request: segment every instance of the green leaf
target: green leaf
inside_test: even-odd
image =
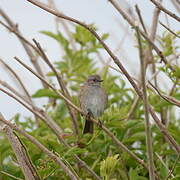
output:
[[[85,153],[86,152],[88,151],[85,149],[84,149],[77,147],[73,147],[67,151],[64,155],[64,157],[68,156],[72,156],[72,155],[76,154],[76,155]]]
[[[57,96],[57,93],[49,89],[42,89],[38,90],[35,94],[32,95],[33,98],[48,97],[51,98],[56,98],[56,99],[60,98],[58,94]]]
[[[54,39],[61,45],[65,48],[63,49],[67,49],[69,44],[68,40],[59,32],[57,33],[59,34],[52,33],[54,32],[46,31],[40,31],[40,33],[44,34]]]

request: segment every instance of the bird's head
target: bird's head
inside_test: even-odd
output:
[[[101,82],[103,81],[99,75],[92,75],[88,77],[87,82],[88,85],[95,85],[100,86]]]

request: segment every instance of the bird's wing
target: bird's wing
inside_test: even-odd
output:
[[[103,87],[102,89],[103,97],[106,97],[104,98],[103,99],[104,109],[106,109],[108,104],[108,95],[105,89]]]
[[[86,86],[84,85],[80,87],[80,90],[78,98],[79,99],[79,103],[81,108],[84,109],[83,103],[81,102],[83,102],[83,98],[86,93]]]

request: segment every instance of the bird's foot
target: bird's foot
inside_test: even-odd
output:
[[[98,125],[101,129],[103,124],[101,120],[98,120]]]

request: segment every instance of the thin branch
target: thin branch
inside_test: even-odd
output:
[[[14,33],[17,37],[27,44],[34,49],[36,49],[36,47],[25,38],[18,32],[13,28],[8,26],[4,23],[1,21],[0,20],[0,24],[10,31],[10,32]]]
[[[141,37],[138,28],[136,28],[138,42],[139,48],[139,53],[141,69],[142,88],[143,96],[144,111],[145,115],[146,126],[146,144],[148,160],[149,172],[149,176],[150,180],[155,180],[154,166],[153,157],[152,137],[151,130],[151,126],[149,118],[148,104],[148,100],[146,87],[145,80],[146,75],[145,68],[144,58],[143,54],[143,50],[141,42]]]
[[[155,41],[158,24],[158,21],[160,14],[161,11],[157,8],[155,8],[153,14],[152,23],[150,33],[150,38],[153,42]],[[152,47],[153,46],[149,45],[149,53],[148,52],[147,57],[148,55],[149,54],[150,60],[151,58],[152,68],[151,67],[152,71],[153,75],[156,71],[156,65],[152,51]],[[157,78],[157,76],[154,77],[154,82],[157,87],[158,87]],[[161,2],[162,2],[162,0],[158,0]]]
[[[132,116],[134,112],[135,111],[140,99],[140,97],[138,96],[136,96],[135,100],[134,100],[132,105],[131,108],[128,113],[126,121],[127,119],[128,121],[131,117],[132,119]]]
[[[141,24],[145,33],[148,34],[146,28],[142,17],[141,12],[137,4],[136,3],[135,8],[137,13]]]
[[[180,155],[178,155],[178,156],[174,163],[167,176],[165,179],[166,180],[170,179],[168,178],[171,177],[172,175],[174,174],[172,174],[175,169],[175,168],[179,161],[180,157]]]
[[[116,56],[113,53],[110,49],[106,44],[94,30],[94,29],[83,23],[73,18],[66,16],[55,11],[49,8],[48,8],[41,3],[34,0],[28,0],[26,1],[30,2],[35,5],[56,16],[73,22],[82,26],[92,33],[99,41],[107,52],[112,58],[114,62],[120,69],[125,75],[126,77],[134,88],[139,96],[142,98],[142,93],[127,71]],[[165,126],[161,123],[159,119],[150,105],[148,105],[148,108],[151,114],[151,115],[156,123],[156,124],[163,134],[163,135],[167,137],[168,141],[167,142],[171,144],[179,154],[180,152],[180,148],[177,143],[174,139],[168,132]],[[167,62],[165,58],[156,46],[145,34],[145,33],[139,30],[143,36],[144,37],[148,40],[161,58],[166,64]],[[135,24],[130,20],[129,22],[129,17],[125,15],[125,16],[122,16],[127,20],[128,18],[128,22],[133,25]],[[73,106],[76,110],[80,112],[77,108]],[[174,70],[171,66],[169,67],[173,70]],[[66,99],[64,98],[63,98],[64,100]],[[113,0],[108,0],[111,1]],[[117,8],[116,5],[115,7]],[[71,102],[70,104],[72,105]],[[123,14],[124,15],[124,11]],[[133,27],[135,27],[134,25]],[[62,98],[62,95],[61,96]]]
[[[150,0],[156,7],[162,11],[170,16],[176,20],[180,22],[180,17],[179,17],[174,13],[173,13],[165,8],[165,7],[162,6],[161,3],[160,3],[155,0]]]
[[[11,91],[12,92],[17,96],[23,100],[23,101],[32,106],[33,104],[29,101],[28,101],[26,97],[22,96],[21,93],[20,93],[17,91],[5,81],[2,81],[0,78],[0,84],[4,87]]]
[[[27,40],[25,44],[24,41],[24,39],[21,33],[18,28],[17,24],[14,23],[2,9],[0,7],[0,13],[7,23],[8,23],[10,27],[9,27],[6,25],[1,21],[0,22],[3,26],[10,30],[10,32],[13,32],[17,36],[20,41],[26,52],[29,57],[32,64],[38,73],[39,74],[43,77],[45,78],[45,77],[40,65],[39,64],[37,60],[38,60],[38,57],[34,55],[34,52],[32,52],[31,48],[27,46],[28,42]],[[44,88],[45,87],[46,88],[44,84],[42,84]]]
[[[145,65],[145,72],[149,64],[152,64],[153,70],[154,73],[155,71],[155,64],[152,51],[152,47],[150,43],[148,41],[148,47],[144,52],[145,56],[146,55],[144,59],[146,64]],[[137,4],[136,7],[135,5],[136,11],[137,13],[142,26],[144,31],[146,35],[148,35],[147,31],[145,27],[144,22],[142,17],[141,12]],[[157,86],[157,80],[155,76],[154,81],[155,79],[155,83]],[[154,14],[153,18],[155,16],[155,12]]]
[[[68,24],[63,19],[59,18],[56,17],[56,20],[57,24],[60,23],[62,24],[62,26],[64,29],[69,39],[70,44],[71,43],[73,50],[77,50],[75,42],[73,38],[72,39],[72,34],[69,29]],[[56,7],[54,0],[48,0],[48,4],[50,5],[50,9],[51,8],[59,12],[60,12]],[[58,32],[58,29],[57,30]]]
[[[12,74],[16,79],[24,92],[27,97],[30,103],[31,102],[32,104],[32,100],[30,95],[27,89],[21,79],[15,71],[7,64],[0,58],[0,61],[9,72],[12,73]]]
[[[153,15],[151,29],[150,34],[150,38],[153,42],[155,39],[157,30],[159,15],[160,15],[160,11],[157,7],[156,9],[155,7]],[[163,0],[160,0],[160,4],[162,1]]]
[[[42,151],[47,155],[60,166],[67,175],[73,180],[77,180],[81,179],[77,177],[76,176],[72,170],[67,166],[66,166],[61,157],[57,157],[60,155],[56,152],[58,155],[58,156],[53,153],[53,152],[49,150],[42,144],[32,136],[27,133],[23,130],[22,130],[15,125],[11,123],[6,120],[1,116],[0,117],[0,121],[1,121],[12,129],[16,131],[27,138],[29,141],[35,145]]]
[[[4,171],[0,171],[0,173],[1,173],[11,178],[18,180],[23,180],[23,179],[16,177]]]
[[[168,102],[177,106],[180,107],[180,101],[171,96],[166,95],[161,93],[149,80],[149,83],[156,91],[159,95],[161,97]]]
[[[180,0],[176,1],[178,0],[171,0],[171,1],[175,8],[178,12],[179,14],[180,12],[180,5],[179,7],[180,3],[180,2],[177,2]]]
[[[180,36],[174,32],[164,24],[160,22],[159,22],[161,25],[171,33],[177,37],[180,38]]]

